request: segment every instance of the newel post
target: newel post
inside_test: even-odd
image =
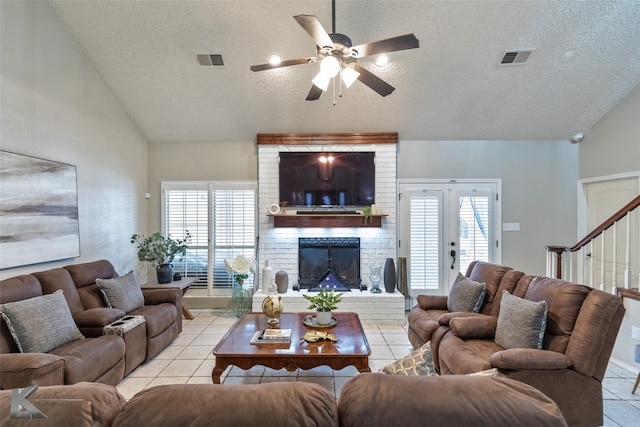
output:
[[[562,257],[564,252],[570,251],[570,248],[563,246],[546,246],[547,254],[554,253],[556,254],[556,261],[555,259],[556,266],[556,278],[561,279],[562,277]],[[549,265],[547,271],[548,269],[547,273],[550,277],[552,273],[551,265]],[[548,259],[549,261],[549,256]]]

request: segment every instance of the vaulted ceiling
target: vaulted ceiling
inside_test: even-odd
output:
[[[335,100],[331,89],[314,102],[304,101],[319,67],[318,62],[253,73],[248,67],[267,62],[267,55],[276,50],[286,59],[315,56],[315,43],[292,17],[300,14],[315,15],[331,33],[331,0],[259,1],[69,1],[49,0],[69,31],[87,53],[93,64],[145,137],[152,142],[177,141],[253,141],[257,133],[305,132],[398,132],[401,140],[567,140],[577,132],[586,132],[640,82],[640,1],[516,1],[336,0],[336,32],[349,35],[354,45],[414,32],[421,48],[391,53],[391,64],[378,68],[371,57],[359,59],[358,63],[397,88],[390,96],[382,97],[358,81]],[[499,65],[506,50],[534,49],[523,65]],[[196,54],[222,54],[223,67],[201,67]]]

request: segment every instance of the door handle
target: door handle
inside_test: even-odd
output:
[[[457,255],[456,251],[452,249],[450,252],[450,255],[452,258],[451,268],[452,270],[455,269],[456,255]]]

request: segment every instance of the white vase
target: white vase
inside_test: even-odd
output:
[[[320,325],[326,325],[331,323],[332,316],[332,312],[331,311],[325,312],[316,311],[316,315],[317,323]]]
[[[270,288],[273,281],[273,268],[270,266],[268,258],[265,262],[265,266],[262,270],[262,291],[266,296],[270,292]]]

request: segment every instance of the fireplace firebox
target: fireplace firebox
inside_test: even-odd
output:
[[[299,289],[307,289],[311,291],[318,291],[325,289],[340,291],[351,291],[351,289],[363,289],[360,273],[360,238],[352,237],[345,238],[299,238],[298,251],[299,272],[298,283]]]

